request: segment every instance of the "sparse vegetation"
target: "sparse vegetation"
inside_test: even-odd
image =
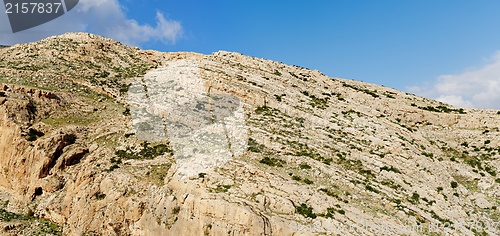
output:
[[[331,197],[333,197],[339,201],[346,203],[348,203],[350,202],[346,199],[344,199],[337,194],[336,192],[329,189],[323,188],[322,188],[318,190],[326,194]]]
[[[124,94],[128,93],[129,89],[131,85],[132,84],[121,84],[120,88],[119,90],[120,94],[124,95]]]
[[[311,166],[306,163],[301,163],[299,166],[300,169],[311,169]]]
[[[118,150],[114,153],[119,157],[125,159],[153,159],[157,157],[167,153],[172,155],[173,153],[170,147],[165,144],[158,144],[150,147],[150,143],[145,141],[141,144],[142,148],[138,151],[133,150],[129,147],[128,147],[124,150]]]
[[[33,128],[29,128],[26,139],[28,141],[36,141],[39,137],[43,137],[45,135],[44,133],[37,130]]]
[[[220,108],[215,99],[202,103],[188,103],[198,109],[200,104],[214,114],[206,119],[213,123],[219,115],[230,118],[210,127],[204,126],[196,131],[224,130],[226,135],[214,137],[225,146],[235,159],[210,170],[210,174],[196,170],[189,178],[196,183],[193,187],[207,188],[216,199],[243,206],[251,201],[263,206],[250,213],[262,216],[268,234],[267,216],[272,227],[277,216],[306,225],[319,216],[335,220],[317,219],[313,225],[347,220],[358,217],[376,220],[390,218],[394,221],[407,224],[428,224],[459,219],[445,208],[457,202],[468,217],[499,221],[497,208],[482,209],[471,196],[482,192],[491,204],[496,205],[494,194],[500,183],[497,173],[499,150],[494,112],[471,109],[467,116],[465,110],[419,97],[359,82],[326,78],[315,72],[242,56],[226,57],[225,52],[203,57],[171,53],[167,58],[214,59],[206,63],[198,63],[203,67],[201,73],[210,93],[226,92],[241,98],[244,135],[232,136],[236,130],[229,127],[232,117],[213,112]],[[36,214],[44,214],[47,209],[57,216],[61,208],[56,201],[48,201],[55,206],[45,207],[47,199],[68,194],[66,176],[82,172],[81,178],[91,178],[89,188],[81,188],[90,199],[72,197],[75,206],[87,206],[100,219],[122,202],[116,201],[105,211],[96,209],[116,197],[112,192],[123,192],[141,212],[152,212],[159,224],[171,227],[178,218],[160,212],[176,215],[180,213],[184,187],[172,189],[163,186],[167,172],[174,160],[163,158],[174,152],[167,142],[152,143],[142,142],[139,130],[150,130],[169,116],[152,121],[144,119],[142,123],[130,122],[131,109],[124,103],[132,81],[139,81],[142,73],[155,66],[151,61],[170,63],[162,59],[161,53],[126,50],[90,57],[72,48],[88,49],[93,47],[73,43],[64,47],[73,53],[54,53],[50,61],[36,55],[44,55],[44,47],[20,47],[0,58],[0,67],[5,68],[4,74],[13,71],[13,75],[0,75],[0,109],[16,122],[5,124],[19,125],[23,145],[18,156],[23,159],[2,169],[8,178],[13,166],[47,169],[49,174],[42,193],[33,189],[34,199],[29,207],[36,207]],[[50,156],[57,145],[59,132],[78,132],[78,141],[61,155]],[[149,189],[161,190],[175,205],[156,211],[146,202],[158,202],[156,194],[143,193]],[[287,199],[288,194],[297,215],[287,216],[273,206],[272,197]],[[206,235],[236,232],[224,232],[224,222],[211,221],[199,224]],[[0,220],[15,223],[26,221],[34,224],[33,215],[19,215],[0,210]],[[77,164],[67,167],[64,162],[78,149],[97,150]],[[15,107],[23,108],[27,100],[33,100],[28,109],[36,109],[36,114],[16,113]],[[54,158],[53,163],[33,161],[34,151]],[[111,177],[114,190],[109,192],[97,182]],[[57,95],[59,99],[39,97],[47,94],[39,88]],[[119,224],[110,226],[117,232],[124,232]],[[182,216],[189,216],[191,209],[182,208]],[[155,95],[156,90],[148,89],[147,97]],[[57,50],[63,46],[52,45],[49,50]],[[19,188],[30,191],[38,185]],[[20,84],[27,87],[17,88],[10,83]],[[177,117],[182,121],[175,125],[184,125],[184,117]],[[20,123],[15,121],[16,116],[23,116]],[[135,201],[145,202],[145,209]],[[80,204],[88,199],[92,204]],[[72,61],[77,54],[79,62]],[[206,150],[193,150],[194,154]],[[293,194],[292,190],[306,194]],[[342,215],[352,211],[347,218]],[[483,187],[495,183],[491,188]],[[142,53],[147,59],[139,58]],[[70,228],[75,222],[68,222]]]
[[[431,215],[431,217],[441,222],[442,224],[453,225],[453,221],[452,223],[449,219],[442,218],[438,215],[432,210],[429,212]]]
[[[444,113],[453,113],[462,114],[466,114],[466,113],[463,108],[455,109],[451,108],[441,105],[435,107],[431,106],[422,107],[420,106],[417,108],[424,110],[433,112]]]
[[[283,160],[272,157],[268,157],[266,156],[259,161],[260,163],[275,167],[283,167],[283,166],[286,162]]]
[[[257,141],[252,138],[249,138],[248,141],[247,146],[248,144],[247,150],[255,153],[259,153],[263,152],[264,149],[264,145],[261,144],[256,142]]]
[[[104,171],[110,172],[115,170],[116,169],[120,168],[121,167],[117,164],[114,164],[112,165],[107,169]]]
[[[177,215],[180,211],[180,207],[178,206],[174,207],[172,210],[172,214]]]
[[[219,185],[213,190],[216,192],[228,192],[229,190],[232,186],[230,185]]]
[[[375,98],[381,97],[380,96],[375,89],[375,91],[367,90],[369,89],[360,88],[356,86],[345,83],[343,83],[344,88],[345,87],[348,87],[357,91],[365,93]]]
[[[366,190],[376,193],[380,193],[381,192],[374,187],[368,184],[366,184],[365,187]]]
[[[361,161],[359,160],[354,160],[348,159],[341,155],[337,161],[338,164],[342,165],[345,169],[350,170],[352,170],[366,177],[367,178],[372,179],[370,178],[375,178],[375,175],[370,171],[372,170],[366,169],[364,168]]]
[[[326,109],[328,106],[329,97],[327,96],[326,96],[323,98],[316,97],[316,96],[311,94],[307,91],[301,91],[302,94],[310,98],[312,102],[308,103],[314,108]]]
[[[341,210],[340,204],[339,206],[338,204],[334,206],[336,207],[328,207],[325,213],[321,213],[316,215],[321,217],[328,218],[334,218],[334,214],[337,213],[338,213],[344,216],[345,212],[342,208]]]
[[[382,166],[384,167],[380,168],[381,170],[388,171],[396,173],[401,173],[398,169],[392,166]]]
[[[5,222],[9,222],[13,220],[28,220],[28,217],[27,217],[23,215],[18,214],[7,211],[1,208],[0,209],[0,221]]]
[[[285,94],[277,95],[275,94],[274,96],[278,102],[282,102],[282,98],[287,95]]]
[[[304,178],[303,181],[305,184],[310,184],[308,185],[313,184],[313,181],[308,179],[309,178]]]
[[[420,153],[424,156],[425,156],[429,158],[433,158],[434,156],[434,154],[429,152],[424,152]]]
[[[95,199],[99,200],[103,200],[106,196],[106,194],[100,192],[96,192],[98,193],[95,193],[94,198],[95,196]]]
[[[396,184],[393,180],[384,180],[380,182],[382,183],[381,184],[389,187],[393,189],[399,190],[397,189],[402,189],[402,186],[400,184]]]
[[[124,112],[123,113],[124,116],[130,116],[131,115],[130,110],[130,108],[128,107],[126,107]]]
[[[296,206],[296,212],[302,215],[307,218],[310,218],[315,219],[317,216],[317,214],[313,213],[313,211],[312,207],[307,206],[305,203],[303,203],[299,206]]]
[[[305,146],[300,150],[298,151],[293,155],[298,156],[305,156],[321,162],[329,166],[332,161],[332,158],[325,158],[319,154],[311,150],[306,146]]]
[[[149,178],[150,181],[158,186],[162,186],[164,184],[164,180],[171,166],[171,164],[169,163],[164,163],[166,164],[155,165],[151,166],[151,168],[148,172],[147,174]]]
[[[420,195],[416,192],[413,192],[411,198],[410,197],[409,202],[413,203],[414,204],[418,204],[420,199]]]

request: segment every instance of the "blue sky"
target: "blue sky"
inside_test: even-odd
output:
[[[500,1],[488,0],[467,1],[463,0],[433,1],[429,0],[407,1],[393,0],[359,1],[342,0],[332,1],[252,1],[216,0],[212,1],[166,0],[81,0],[77,9],[46,25],[44,32],[59,34],[63,31],[86,31],[103,35],[148,49],[164,51],[193,51],[207,54],[220,50],[234,51],[249,55],[319,70],[332,77],[339,77],[379,84],[465,107],[500,108],[500,27]],[[9,43],[13,40],[26,41],[38,35],[35,27],[34,33],[27,32],[18,36],[11,36]],[[68,19],[72,19],[79,27],[68,25]],[[2,37],[9,33],[3,30]]]

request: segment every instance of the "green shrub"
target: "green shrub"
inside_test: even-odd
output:
[[[454,181],[451,182],[451,187],[453,188],[457,188],[458,187],[458,183]]]
[[[181,207],[177,206],[173,208],[172,213],[172,214],[176,214],[175,215],[179,213],[180,212],[180,208]]]
[[[372,186],[367,184],[365,187],[366,190],[376,193],[379,193],[379,190],[376,189]]]
[[[372,91],[367,89],[361,88],[359,88],[356,86],[345,83],[343,83],[343,86],[348,87],[352,89],[356,90],[360,92],[363,92],[375,98],[377,98],[380,96],[378,95],[376,90]]]
[[[336,212],[335,208],[329,208],[331,207],[327,208],[327,212],[325,213],[317,214],[318,216],[328,218],[334,218],[335,210]]]
[[[429,212],[431,215],[431,217],[439,221],[444,224],[447,223],[449,225],[453,225],[453,221],[452,223],[449,219],[443,218],[442,218],[438,215],[432,210]]]
[[[302,215],[307,218],[310,218],[315,219],[317,216],[317,214],[313,213],[313,211],[312,207],[307,206],[305,203],[303,203],[299,206],[296,206],[296,212]]]
[[[413,192],[415,193],[412,193],[411,200],[409,200],[413,203],[418,203],[420,199],[420,197],[418,193],[417,192]]]
[[[34,234],[37,235],[53,235],[57,236],[62,235],[62,226],[57,225],[46,219],[40,218],[39,221],[39,226],[38,224],[39,230],[37,233],[41,233],[39,234]]]
[[[270,166],[283,167],[283,165],[286,163],[283,160],[271,157],[272,158],[265,156],[267,157],[265,157],[259,161],[260,163],[265,164]]]
[[[403,187],[399,184],[397,184],[392,180],[384,180],[380,182],[382,184],[391,188],[396,189],[400,189]]]
[[[396,168],[392,166],[388,167],[389,166],[385,166],[380,169],[383,170],[390,172],[388,171],[392,172],[399,173],[401,172]]]
[[[128,92],[131,85],[132,84],[123,84],[121,85],[119,90],[120,94],[124,94]]]
[[[168,153],[173,154],[173,153],[169,146],[168,146],[164,144],[159,144],[151,147],[149,142],[143,142],[142,145],[142,149],[138,152],[133,151],[130,147],[127,147],[126,150],[119,150],[115,152],[116,155],[121,158],[126,159],[153,159],[157,157],[166,153]]]
[[[441,106],[432,107],[434,106],[419,107],[421,106],[417,107],[420,109],[429,111],[434,112],[452,113],[465,114],[467,113],[462,109],[464,108],[455,109],[440,105]]]
[[[300,176],[293,175],[292,178],[293,180],[300,181],[302,180]]]
[[[115,164],[111,165],[108,169],[106,169],[103,171],[109,172],[114,171],[114,170],[119,168],[121,167],[117,164]]]
[[[303,156],[311,158],[315,160],[320,161],[327,165],[330,165],[332,160],[332,158],[325,158],[323,157],[319,154],[310,149],[306,147],[298,151],[293,155],[298,156]]]
[[[28,220],[28,218],[26,216],[10,212],[0,208],[0,220],[4,222],[9,222],[13,220]]]
[[[309,185],[314,183],[312,182],[314,181],[309,180],[308,178],[304,178],[303,182]]]
[[[128,107],[126,107],[124,112],[123,113],[124,116],[130,116],[131,115],[130,110],[130,108]]]
[[[99,192],[98,192],[96,193],[95,193],[94,197],[98,200],[103,200],[106,196],[107,195]]]
[[[422,152],[422,155],[430,158],[433,158],[434,154],[433,156],[433,153]]]
[[[231,185],[219,185],[213,190],[216,192],[228,192],[228,191],[231,187]]]
[[[484,169],[486,169],[484,170],[492,176],[496,176],[497,174],[495,170],[493,169],[494,168],[488,165],[486,165]]]
[[[301,163],[299,166],[300,169],[311,169],[311,166],[306,163]]]
[[[277,95],[275,94],[274,96],[278,102],[282,102],[282,97],[287,95],[285,94]]]
[[[37,130],[33,128],[30,128],[27,135],[26,140],[29,141],[35,141],[38,140],[36,139],[45,135],[44,133]]]

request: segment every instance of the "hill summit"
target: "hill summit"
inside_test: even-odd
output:
[[[32,43],[0,48],[0,225],[4,235],[286,235],[426,235],[450,233],[454,235],[498,235],[500,183],[497,173],[500,167],[500,111],[464,109],[378,85],[326,76],[319,71],[224,51],[206,55],[196,53],[146,51],[88,33],[69,33]]]

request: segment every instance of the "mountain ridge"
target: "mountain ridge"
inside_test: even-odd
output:
[[[210,54],[145,51],[98,36],[84,33],[70,33],[31,43],[0,49],[0,109],[1,185],[6,210],[21,215],[33,215],[63,226],[60,231],[67,235],[90,233],[118,235],[147,235],[164,234],[219,235],[231,232],[236,235],[277,235],[339,233],[346,235],[377,235],[373,228],[339,231],[368,221],[375,226],[385,226],[410,235],[430,234],[437,223],[439,233],[444,233],[446,226],[475,221],[483,222],[482,228],[461,228],[456,234],[465,235],[484,232],[494,236],[498,229],[488,228],[486,222],[498,222],[499,180],[496,173],[500,165],[499,112],[494,110],[463,109],[377,85],[325,76],[320,72],[231,52],[221,51]],[[244,111],[244,120],[248,131],[245,152],[210,170],[185,178],[178,175],[182,167],[172,138],[149,144],[140,139],[134,121],[136,115],[130,89],[144,87],[143,93],[151,98],[154,88],[163,86],[149,73],[162,70],[165,78],[180,82],[179,78],[203,85],[200,90],[209,92],[200,99],[215,99],[215,93],[228,94],[236,98]],[[12,225],[11,234],[31,234]],[[190,81],[193,76],[182,77],[187,68],[200,79]],[[191,92],[180,91],[181,96],[192,96]],[[402,231],[405,226],[413,226],[411,231]]]

